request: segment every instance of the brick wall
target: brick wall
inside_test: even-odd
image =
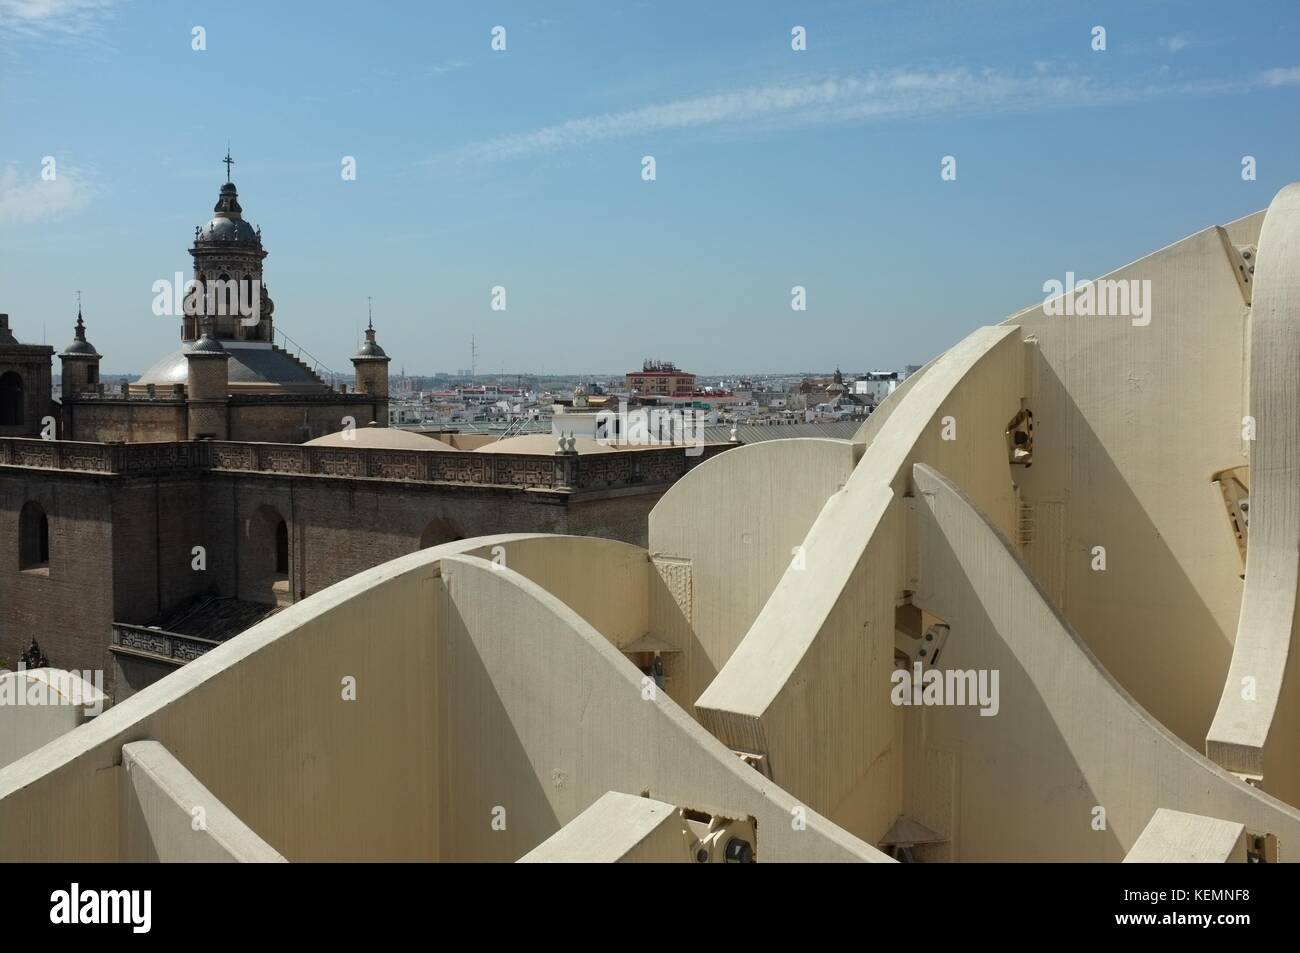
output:
[[[0,345],[0,375],[9,372],[15,373],[22,381],[22,414],[23,420],[21,424],[0,426],[0,436],[39,436],[43,418],[49,414],[57,416],[52,398],[51,359],[53,348],[35,345]]]
[[[53,666],[82,669],[108,669],[107,643],[113,612],[112,530],[110,523],[113,478],[42,471],[31,473],[8,469],[0,471],[0,610],[0,661],[12,667],[34,636]],[[40,504],[47,515],[49,530],[49,561],[47,573],[20,570],[18,553],[19,521],[23,504],[30,499]]]
[[[145,625],[190,597],[206,592],[274,603],[275,525],[281,517],[287,523],[290,555],[289,598],[297,599],[393,558],[450,539],[511,532],[540,532],[603,536],[645,545],[648,514],[664,487],[569,492],[350,478],[197,470],[166,470],[136,475],[91,473],[0,466],[0,660],[12,663],[34,635],[54,666],[106,670],[106,691],[115,695],[114,664],[107,648],[113,621]],[[48,575],[19,570],[18,529],[23,503],[34,499],[45,509],[51,531]],[[206,569],[194,569],[195,546],[205,547]]]
[[[266,509],[273,509],[288,524],[293,597],[311,594],[363,570],[418,549],[427,528],[434,542],[502,532],[568,532],[566,496],[486,487],[455,487],[375,481],[210,473],[207,511],[223,520],[233,516],[234,533],[213,533],[210,538],[234,539],[236,546],[228,553],[238,579],[238,596],[262,600],[274,554],[263,521]]]
[[[228,419],[228,439],[235,441],[294,443],[342,430],[344,416],[352,416],[359,428],[374,419],[381,425],[387,425],[387,400],[364,400],[338,394],[338,400],[303,399],[299,401],[281,396],[255,398],[251,396],[231,398]],[[190,432],[186,402],[163,397],[150,400],[145,398],[76,400],[64,398],[62,439],[97,442],[147,442],[188,440]],[[221,432],[221,439],[226,439],[226,431],[209,421],[201,432]],[[23,428],[11,428],[15,436]]]
[[[281,397],[272,402],[240,403],[236,397],[230,404],[230,441],[245,441],[296,443],[342,430],[345,415],[354,418],[357,427],[365,427],[373,418],[381,425],[387,426],[387,401],[303,401],[299,403]]]
[[[183,440],[187,439],[187,415],[184,401],[167,399],[148,400],[140,399],[74,401],[65,397],[62,440],[101,442],[153,442]]]
[[[205,561],[211,566],[213,549],[222,549],[223,541],[211,541],[206,526],[208,520],[202,475],[161,474],[153,476],[118,478],[112,492],[112,531],[114,594],[113,620],[144,624],[188,598],[206,592],[222,592],[222,579],[214,579],[209,571],[194,571],[194,546],[205,546]]]

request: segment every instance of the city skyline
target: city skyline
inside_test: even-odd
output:
[[[307,19],[289,9],[52,0],[0,4],[0,89],[8,106],[0,120],[0,279],[18,336],[62,346],[75,318],[77,288],[108,374],[140,372],[173,340],[174,320],[151,314],[152,282],[190,271],[185,249],[224,180],[227,141],[247,218],[264,230],[278,326],[336,371],[346,371],[372,296],[380,339],[406,368],[428,374],[467,367],[472,334],[485,372],[574,374],[631,367],[650,351],[692,368],[732,366],[757,374],[845,363],[897,368],[1041,298],[1044,280],[1105,273],[1211,219],[1227,222],[1258,210],[1295,173],[1300,131],[1265,117],[1294,112],[1300,90],[1295,17],[1221,20],[1213,4],[1000,5],[996,23],[973,4],[946,4],[938,14],[895,4],[784,6],[758,11],[661,6],[607,10],[590,4],[545,14],[509,3],[491,11],[405,9],[402,36],[331,3]],[[1199,130],[1215,122],[1241,131],[1206,150]],[[807,311],[791,310],[793,287],[806,288]],[[507,309],[491,310],[495,287],[507,289]],[[805,28],[806,50],[792,50],[794,26]],[[943,157],[955,158],[955,181],[941,178]],[[505,50],[493,50],[493,27],[505,26]],[[57,179],[42,180],[45,157],[55,158]],[[1242,157],[1253,157],[1256,179],[1242,179]],[[643,179],[643,157],[655,157],[655,180]],[[1105,27],[1105,50],[1095,49],[1094,26]],[[347,156],[355,160],[356,179],[342,177]]]

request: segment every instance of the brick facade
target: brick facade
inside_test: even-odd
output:
[[[106,691],[115,695],[115,665],[108,647],[113,622],[144,625],[196,595],[212,594],[271,604],[276,602],[275,526],[283,519],[288,537],[287,599],[300,599],[384,561],[448,540],[508,532],[540,532],[603,536],[645,546],[648,512],[672,483],[697,461],[672,448],[567,457],[374,451],[209,441],[122,447],[39,440],[0,440],[0,605],[0,662],[12,664],[34,636],[54,667],[105,669]],[[49,562],[46,572],[21,569],[17,544],[21,511],[29,500],[41,505],[49,524]],[[195,569],[195,547],[202,547],[206,568]]]
[[[388,400],[386,396],[342,394],[308,395],[231,395],[226,403],[188,400],[184,387],[178,392],[159,389],[154,397],[133,394],[129,397],[98,394],[63,395],[61,439],[91,442],[153,442],[197,439],[200,434],[217,433],[219,439],[281,443],[298,443],[344,429],[344,417],[351,417],[359,428],[373,420],[386,427],[388,418]],[[35,436],[37,431],[14,427],[9,436]],[[226,428],[213,418],[213,414],[227,414]]]

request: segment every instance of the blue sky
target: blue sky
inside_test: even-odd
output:
[[[381,344],[410,373],[466,368],[475,334],[481,372],[623,372],[652,355],[701,372],[851,369],[921,363],[977,327],[1040,299],[1046,279],[1101,274],[1194,231],[1263,208],[1282,185],[1300,177],[1300,2],[1262,0],[1243,10],[1214,2],[1069,2],[588,3],[122,2],[115,0],[0,0],[0,303],[21,339],[65,345],[82,288],[90,338],[105,355],[104,372],[142,371],[179,338],[175,320],[151,314],[152,282],[191,268],[186,247],[215,201],[229,138],[245,217],[262,227],[277,325],[333,368],[346,370],[371,295]],[[790,310],[791,286],[807,287],[808,311]],[[492,286],[506,286],[507,310],[489,309]],[[1241,156],[1257,158],[1257,181],[1241,180]],[[942,156],[957,158],[957,180],[941,181]],[[40,180],[44,156],[57,158],[57,182]],[[807,50],[791,50],[792,26],[807,28]],[[490,49],[493,26],[506,27],[506,52]],[[357,180],[341,179],[342,156],[357,158]],[[657,180],[641,180],[642,156],[655,156]],[[1093,26],[1106,27],[1106,51],[1091,50]],[[206,30],[206,51],[190,49],[194,25]]]

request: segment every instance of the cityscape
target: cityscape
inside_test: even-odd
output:
[[[1077,884],[1001,924],[1245,928],[1282,922],[1282,888],[1233,871],[1300,857],[1300,126],[1300,7],[1279,0],[1238,19],[1211,3],[826,3],[773,5],[513,4],[491,13],[466,6],[208,5],[124,0],[0,0],[0,783],[0,862],[25,865],[20,914],[34,924],[177,935],[212,863],[234,862],[303,907],[319,882],[312,863],[382,865],[349,903],[413,889],[400,863],[871,863],[867,888],[894,906],[916,898],[893,864],[968,864],[959,926],[1005,889],[1030,895],[1041,864],[1082,864]],[[1196,862],[1195,889],[1160,872]]]

